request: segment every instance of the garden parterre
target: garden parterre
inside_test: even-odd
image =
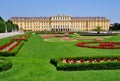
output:
[[[78,42],[84,41],[86,40],[81,40],[73,42],[52,42],[44,42],[42,38],[39,38],[39,35],[32,35],[29,39],[24,45],[15,57],[11,57],[13,62],[13,69],[8,70],[10,71],[0,73],[0,80],[3,81],[15,81],[13,80],[20,81],[35,81],[39,80],[44,81],[79,81],[98,81],[119,81],[120,77],[119,76],[120,70],[96,70],[78,71],[67,72],[65,71],[57,71],[54,66],[49,63],[49,60],[52,58],[61,58],[72,57],[81,56],[79,57],[88,56],[116,56],[120,55],[119,49],[112,50],[110,49],[106,50],[102,49],[94,49],[84,48],[80,48],[75,45]],[[115,37],[108,38],[103,41],[110,41],[119,42],[119,38],[120,39],[118,36],[113,36]]]
[[[43,38],[44,41],[51,42],[72,42],[81,40],[86,41],[87,40],[89,41],[93,41],[97,42],[95,41],[99,42],[104,41],[102,40],[112,37],[110,36],[105,36],[101,37],[103,36],[98,37],[94,36],[95,37],[89,36],[80,36],[77,34],[68,34],[64,33],[66,34],[41,34],[40,37]]]
[[[98,48],[98,49],[120,49],[120,42],[80,42],[75,45],[79,47],[86,47],[86,48]],[[94,44],[94,45],[89,45],[89,44]],[[95,45],[96,44],[96,45]]]
[[[27,36],[25,35],[23,36],[17,37],[17,40],[13,38],[14,39],[10,40],[11,41],[1,46],[0,47],[0,56],[13,56],[17,54],[17,53],[24,43],[22,40],[27,40]],[[0,58],[0,71],[3,71],[8,69],[12,67],[12,61],[7,58],[1,57]],[[23,39],[23,37],[24,37],[24,38]]]
[[[0,55],[5,56],[13,56],[17,54],[17,53],[24,43],[24,41],[26,41],[28,37],[28,35],[24,35],[22,36],[21,36],[14,38],[8,43],[7,43],[4,45],[0,46]]]
[[[113,70],[120,69],[120,57],[118,56],[112,56],[104,57],[106,56],[100,57],[96,57],[98,56],[94,57],[77,57],[71,58],[73,57],[69,58],[71,57],[67,58],[65,58],[51,59],[50,62],[55,65],[57,70],[74,71],[81,70],[105,70],[109,69]]]

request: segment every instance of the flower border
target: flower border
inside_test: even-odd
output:
[[[93,48],[106,49],[120,49],[120,42],[80,42],[76,44],[76,46],[81,47],[89,48]],[[87,46],[87,44],[95,44],[98,43],[100,44],[97,46]],[[117,45],[119,46],[114,46]]]

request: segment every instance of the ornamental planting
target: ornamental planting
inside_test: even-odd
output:
[[[74,71],[77,70],[105,70],[110,69],[115,70],[116,69],[120,69],[120,56],[112,56],[106,57],[102,56],[104,57],[83,57],[69,58],[65,58],[51,59],[50,62],[54,65],[55,65],[57,70]]]
[[[80,59],[68,58],[61,59],[61,62],[65,64],[77,64],[90,63],[95,63],[106,62],[119,61],[120,61],[120,57],[114,58],[110,57],[112,58],[107,58],[103,57],[105,58],[101,58],[97,57],[99,58],[91,58],[87,59],[83,58]]]
[[[89,48],[93,48],[106,49],[120,49],[120,42],[80,42],[76,44],[76,46],[81,47]],[[94,44],[94,45],[93,46],[93,44]]]
[[[10,42],[5,45],[0,47],[0,51],[5,52],[3,51],[9,52],[13,50],[20,42],[21,41],[15,42],[12,41]]]

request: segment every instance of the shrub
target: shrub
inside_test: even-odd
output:
[[[99,57],[95,56],[97,57],[79,57],[69,58],[65,58],[51,59],[51,61],[50,62],[55,65],[57,70],[74,71],[77,70],[101,70],[112,69],[112,70],[116,69],[120,69],[120,57],[116,56],[109,56],[105,57],[103,56]],[[66,62],[63,62],[63,59],[65,61],[66,59]],[[79,63],[77,62],[80,61]]]
[[[114,36],[119,34],[113,33],[101,33],[97,34],[97,32],[95,33],[84,32],[79,34],[82,36]]]
[[[2,57],[0,57],[0,71],[5,71],[11,68],[12,66],[12,61],[10,59]]]
[[[24,43],[24,41],[22,41],[20,42],[13,47],[8,51],[0,51],[0,56],[13,56],[17,54],[17,53]],[[13,48],[14,48],[14,49],[13,50]]]

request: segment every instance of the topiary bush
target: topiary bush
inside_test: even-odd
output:
[[[96,57],[77,57],[71,58],[73,57],[69,58],[71,57],[67,58],[65,58],[51,59],[50,62],[51,63],[56,66],[56,69],[59,70],[71,71],[82,70],[105,70],[110,69],[115,70],[116,69],[120,69],[120,56],[105,56],[107,57],[103,56],[99,57],[95,56]]]
[[[12,66],[12,61],[8,58],[0,57],[0,71],[5,71],[11,68]]]

